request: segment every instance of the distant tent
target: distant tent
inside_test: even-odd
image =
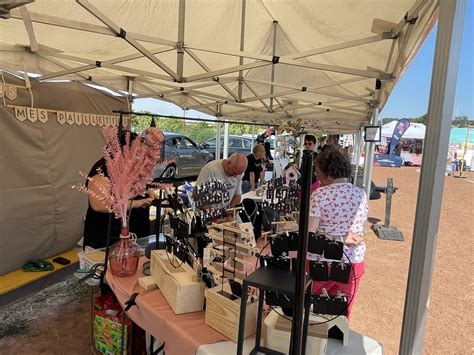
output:
[[[402,139],[424,139],[425,135],[426,127],[424,124],[418,123],[410,123],[410,127],[407,130],[402,137]],[[391,138],[396,125],[398,121],[392,121],[382,126],[382,137],[390,139]]]

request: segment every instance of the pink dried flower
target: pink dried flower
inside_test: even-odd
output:
[[[145,131],[143,140],[138,137],[130,143],[130,134],[126,134],[126,143],[122,148],[118,136],[118,132],[117,128],[111,127],[106,127],[103,131],[106,144],[104,148],[104,157],[106,164],[108,174],[107,178],[102,171],[97,173],[109,181],[110,189],[107,189],[100,185],[98,185],[101,195],[96,194],[84,186],[72,186],[75,188],[97,198],[105,203],[108,210],[114,214],[116,218],[121,220],[124,227],[128,226],[128,216],[127,211],[133,198],[146,192],[147,186],[152,180],[152,173],[153,169],[157,164],[161,166],[165,163],[157,163],[160,158],[160,150],[164,137],[160,130],[156,128],[149,128]],[[87,177],[84,173],[80,172],[90,183],[95,183],[93,178]]]

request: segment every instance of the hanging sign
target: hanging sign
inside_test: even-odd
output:
[[[5,84],[0,85],[0,97],[6,96],[8,99],[12,101],[16,99],[17,97],[17,86],[8,84],[5,83]]]
[[[24,121],[28,119],[28,120],[32,122],[36,122],[38,120],[43,123],[47,122],[48,120],[48,110],[42,109],[32,108],[28,107],[14,106],[16,120],[17,119],[20,121]]]
[[[62,125],[66,124],[70,125],[85,126],[116,126],[119,122],[119,116],[107,115],[63,111],[26,107],[22,106],[8,105],[8,107],[13,108],[16,119],[22,122],[26,120],[33,122],[38,121],[45,124],[48,120],[48,113],[55,113],[57,122]],[[127,127],[129,122],[129,117],[123,117],[123,127]]]

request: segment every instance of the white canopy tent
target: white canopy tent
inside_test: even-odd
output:
[[[212,115],[276,125],[299,120],[306,130],[320,130],[338,133],[356,133],[362,124],[369,122],[375,107],[382,108],[395,85],[436,21],[437,7],[435,0],[362,1],[260,1],[256,0],[186,1],[63,0],[60,7],[56,0],[41,0],[10,10],[10,19],[0,22],[0,66],[11,71],[27,71],[41,74],[38,80],[67,79],[99,84],[120,93],[134,93],[139,97],[156,97],[176,104],[184,109],[195,109]],[[380,89],[376,91],[376,79],[381,80]]]
[[[381,0],[368,2],[356,0],[283,1],[279,0],[173,1],[76,0],[42,0],[22,6],[27,0],[1,0],[0,6],[0,40],[0,68],[13,72],[32,72],[40,74],[39,81],[66,79],[104,86],[123,96],[154,97],[177,104],[184,109],[194,109],[210,114],[238,120],[276,125],[290,123],[303,127],[307,130],[340,133],[356,133],[365,124],[376,124],[379,112],[439,16],[439,24],[429,108],[430,125],[427,129],[425,148],[427,152],[422,168],[400,350],[400,354],[418,354],[422,352],[444,178],[444,174],[460,49],[465,0]],[[370,181],[371,160],[367,158],[366,181]],[[367,153],[373,152],[373,144],[368,144]]]
[[[419,123],[410,123],[409,127],[402,137],[404,139],[424,139],[426,132],[426,125]],[[391,138],[393,134],[396,125],[398,121],[392,121],[382,126],[382,130],[381,135],[386,138]]]

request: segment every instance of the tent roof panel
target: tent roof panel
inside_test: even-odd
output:
[[[437,0],[384,0],[365,2],[354,0],[340,1],[326,0],[312,1],[246,0],[246,8],[243,52],[240,52],[241,36],[242,0],[212,1],[185,1],[185,26],[179,27],[179,1],[63,0],[60,7],[56,0],[39,0],[25,6],[33,23],[33,33],[28,34],[19,9],[12,10],[12,19],[0,21],[0,65],[10,70],[27,70],[52,77],[82,80],[90,75],[93,80],[115,90],[127,91],[127,77],[134,77],[139,85],[133,86],[136,94],[148,96],[158,93],[164,99],[185,108],[196,108],[202,112],[214,114],[219,104],[223,113],[237,120],[255,120],[258,116],[275,123],[289,119],[300,119],[308,126],[313,119],[318,127],[356,131],[360,125],[368,122],[375,106],[382,108],[397,81],[434,24],[437,14]],[[35,54],[15,50],[29,46],[32,38],[40,45]],[[303,108],[281,109],[282,101],[295,100]],[[405,14],[414,12],[418,19],[412,24],[403,21]],[[375,92],[376,78],[382,79],[382,91]],[[179,29],[184,28],[183,44],[178,43]],[[242,74],[241,97],[237,78]],[[101,62],[100,67],[93,68],[97,61]],[[319,125],[321,116],[325,125]]]

